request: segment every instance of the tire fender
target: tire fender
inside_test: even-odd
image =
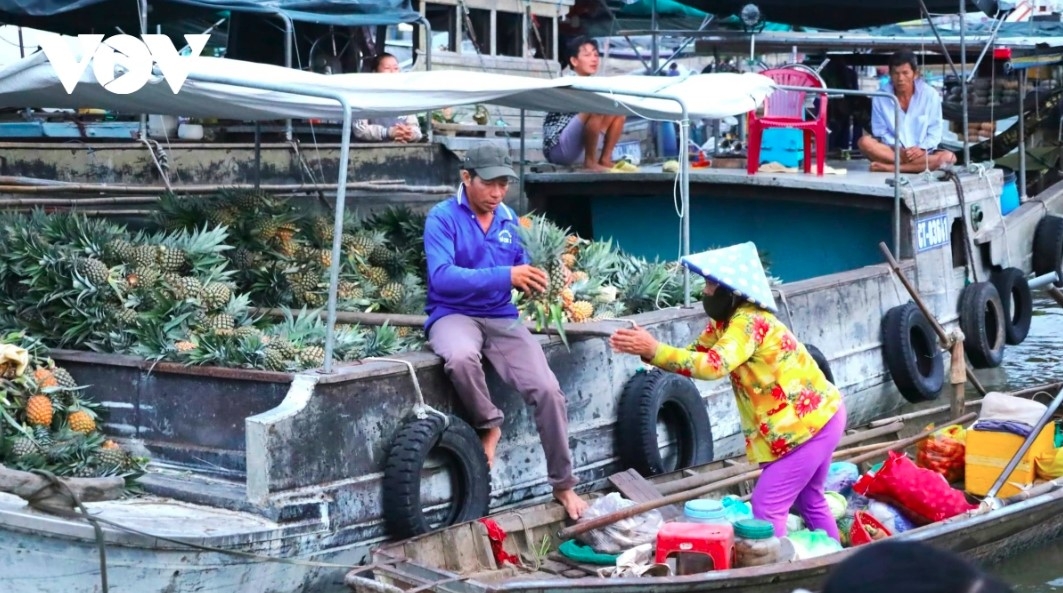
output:
[[[1038,223],[1035,229],[1032,251],[1032,266],[1034,274],[1038,276],[1055,271],[1063,278],[1063,218],[1052,215],[1045,215]],[[1063,287],[1063,282],[1058,280],[1054,283],[1058,287]]]
[[[973,368],[996,368],[1002,363],[1005,347],[1005,311],[1000,297],[995,286],[989,282],[977,282],[967,286],[961,294],[959,308],[959,318],[960,328],[964,334],[964,349]]]
[[[831,384],[835,384],[833,374],[827,358],[819,348],[811,344],[805,344],[806,349],[815,361],[817,365],[826,378]]]
[[[898,390],[907,401],[915,403],[937,399],[944,384],[944,364],[934,329],[915,303],[909,302],[890,309],[883,319],[883,353],[886,365]]]
[[[1019,345],[1025,340],[1029,333],[1033,312],[1033,302],[1031,289],[1023,271],[1013,267],[997,271],[993,273],[990,280],[997,289],[1003,307],[1005,326],[1005,340],[1007,345]]]
[[[625,386],[618,405],[617,434],[617,452],[621,462],[627,468],[633,468],[645,477],[709,462],[713,457],[713,434],[705,403],[693,381],[680,375],[655,369],[634,374]],[[662,457],[657,425],[663,421],[675,436],[678,453],[674,468]]]
[[[456,416],[450,415],[446,424],[440,415],[430,414],[424,418],[409,417],[396,433],[390,446],[384,470],[382,503],[384,520],[390,535],[400,540],[425,533],[434,529],[480,518],[488,514],[490,498],[490,472],[480,438],[470,425]],[[444,454],[451,463],[451,485],[454,498],[445,512],[433,510],[434,502],[421,500],[422,475],[426,459],[433,452]],[[435,524],[429,520],[443,513],[442,521]]]

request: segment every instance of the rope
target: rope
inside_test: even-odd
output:
[[[93,528],[99,554],[101,589],[101,593],[108,593],[109,589],[106,560],[106,550],[103,532],[99,524],[99,519],[90,515],[83,503],[77,495],[66,483],[60,480],[51,472],[44,470],[36,469],[31,472],[45,478],[50,482],[33,493],[26,499],[30,507],[46,511],[51,513],[77,515],[75,512],[56,508],[51,505],[40,505],[44,499],[49,498],[53,495],[52,489],[64,491],[69,497],[84,518],[89,521]]]
[[[160,151],[161,159],[168,164],[168,158],[165,152],[163,152],[157,141],[142,137],[140,140],[144,143],[148,150],[156,167],[159,172],[167,191],[172,191],[172,187],[165,169],[167,169],[168,165],[164,167],[156,153],[156,148]],[[151,144],[154,143],[154,148]]]

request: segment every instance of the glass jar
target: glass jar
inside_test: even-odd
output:
[[[734,523],[735,545],[735,561],[736,567],[749,567],[773,564],[787,559],[783,557],[783,548],[781,539],[775,536],[773,525],[767,521],[755,519],[745,519]]]

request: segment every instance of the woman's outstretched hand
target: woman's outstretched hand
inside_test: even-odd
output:
[[[610,344],[614,351],[621,353],[637,355],[644,359],[652,359],[656,354],[658,342],[648,331],[643,328],[637,326],[630,329],[619,329],[610,337]]]

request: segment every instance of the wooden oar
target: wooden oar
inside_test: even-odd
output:
[[[758,477],[763,472],[760,468],[694,489],[677,493],[654,500],[633,505],[612,513],[581,522],[558,531],[557,536],[562,541],[591,530],[607,526],[617,522],[666,505],[682,503],[692,499],[741,482]],[[920,434],[890,443],[884,443],[881,449],[858,455],[848,461],[858,463],[872,459],[892,451],[905,448],[928,437],[939,429],[935,427],[927,429]],[[970,413],[954,421],[959,425],[978,418],[976,413]]]

